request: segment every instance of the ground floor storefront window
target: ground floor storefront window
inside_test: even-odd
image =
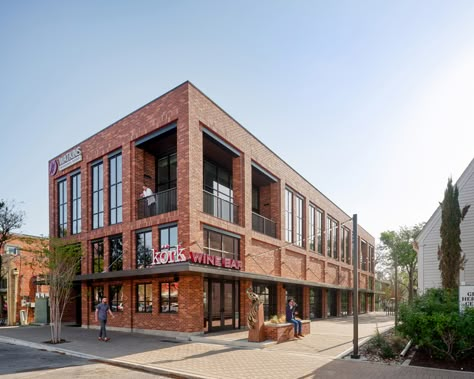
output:
[[[253,292],[257,294],[262,302],[262,304],[264,311],[264,320],[268,321],[272,316],[277,315],[276,286],[273,284],[264,283],[260,282],[253,282]]]
[[[320,288],[310,288],[309,294],[310,312],[310,319],[320,319],[323,317],[322,306],[322,289]]]

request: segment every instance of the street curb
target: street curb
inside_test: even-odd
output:
[[[168,369],[147,365],[124,361],[119,359],[111,359],[61,348],[47,344],[33,342],[2,336],[0,336],[0,342],[22,346],[28,347],[39,350],[44,350],[54,352],[98,362],[135,370],[145,371],[151,373],[178,377],[188,379],[219,379],[219,378],[208,376],[203,376],[177,370]]]

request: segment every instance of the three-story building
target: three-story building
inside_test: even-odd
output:
[[[314,319],[351,314],[353,280],[350,216],[325,196],[192,84],[186,82],[49,161],[50,234],[81,242],[84,255],[76,289],[80,296],[78,320],[83,326],[94,325],[94,307],[106,295],[116,316],[110,326],[134,331],[198,333],[245,327],[250,304],[245,292],[250,287],[262,298],[266,318],[284,313],[287,298],[295,297],[301,317]],[[359,303],[361,312],[372,311],[374,306],[374,238],[359,226]],[[152,196],[142,197],[144,185],[152,190]]]

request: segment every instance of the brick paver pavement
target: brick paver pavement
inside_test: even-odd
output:
[[[0,340],[12,343],[26,344],[33,347],[54,349],[70,354],[117,363],[125,366],[138,367],[160,373],[173,373],[190,378],[229,379],[254,378],[258,379],[325,378],[401,378],[407,379],[432,378],[474,378],[474,373],[468,373],[402,366],[390,366],[373,363],[336,359],[352,345],[352,318],[347,318],[312,322],[312,334],[302,339],[262,348],[263,344],[256,344],[257,348],[241,348],[225,345],[225,343],[237,343],[245,337],[245,332],[230,333],[199,338],[199,342],[181,342],[168,337],[114,331],[109,329],[111,341],[107,343],[97,341],[97,330],[64,326],[63,337],[69,342],[56,346],[42,343],[50,338],[49,327],[0,327]],[[377,326],[381,331],[393,325],[393,318],[370,314],[360,316],[359,334],[360,340],[374,333]],[[210,340],[215,343],[202,343]]]

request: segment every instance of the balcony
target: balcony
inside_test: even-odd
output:
[[[177,210],[177,188],[173,188],[168,190],[167,190],[156,193],[148,197],[139,199],[137,201],[137,219],[140,219],[166,213]]]
[[[238,219],[238,213],[239,209],[237,205],[224,199],[218,197],[209,192],[204,190],[203,193],[203,204],[204,202],[203,211],[206,213],[224,220],[231,222],[235,224],[239,224]]]
[[[252,228],[253,230],[271,237],[276,238],[276,223],[273,221],[258,214],[254,212],[252,212]]]

